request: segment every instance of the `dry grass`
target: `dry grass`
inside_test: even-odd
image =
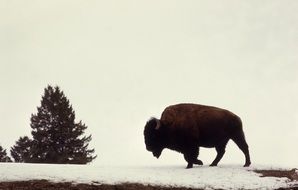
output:
[[[96,184],[73,184],[69,182],[59,183],[54,183],[44,180],[32,180],[34,181],[30,181],[8,182],[4,182],[0,183],[0,189],[3,190],[192,190],[189,188],[167,187],[155,186],[139,184],[120,184],[116,185]]]
[[[259,173],[263,175],[260,177],[285,177],[291,180],[292,181],[297,181],[298,183],[298,171],[297,169],[294,169],[290,170],[255,170],[256,173]]]

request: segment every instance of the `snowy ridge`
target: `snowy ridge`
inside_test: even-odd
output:
[[[54,182],[92,183],[107,184],[132,183],[136,183],[166,186],[180,186],[193,188],[216,189],[275,189],[283,187],[284,188],[289,186],[289,180],[286,178],[264,177],[259,177],[260,175],[252,171],[254,168],[246,168],[235,166],[228,166],[210,167],[206,166],[200,167],[196,167],[192,169],[186,169],[182,166],[154,166],[150,167],[146,166],[136,166],[132,167],[124,166],[113,167],[96,165],[59,165],[37,164],[28,164],[4,163],[0,165],[0,181],[15,181],[38,180],[44,179]],[[266,167],[261,167],[259,168],[263,169]]]

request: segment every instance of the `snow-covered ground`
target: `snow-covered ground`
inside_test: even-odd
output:
[[[0,165],[0,181],[13,181],[36,180],[44,179],[56,182],[92,183],[107,184],[132,183],[136,183],[156,185],[167,186],[178,186],[209,189],[274,189],[282,187],[288,187],[289,181],[287,178],[261,177],[253,171],[256,167],[245,168],[238,166],[228,166],[210,167],[206,166],[200,167],[196,167],[192,169],[184,169],[184,166],[135,166],[131,167],[127,166],[119,166],[73,165],[58,165],[36,164],[26,164],[4,163]],[[257,169],[273,169],[269,167],[260,167]]]

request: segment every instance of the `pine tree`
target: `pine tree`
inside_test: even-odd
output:
[[[2,149],[4,148],[1,146],[0,147],[0,162],[12,162],[10,158],[10,157],[7,156],[6,149]]]
[[[33,140],[31,150],[31,162],[42,163],[58,163],[63,164],[67,163],[74,164],[85,164],[91,161],[97,157],[93,155],[95,149],[88,149],[89,142],[92,140],[91,136],[82,136],[87,126],[81,122],[75,123],[75,113],[69,101],[59,87],[54,87],[48,86],[45,90],[41,102],[41,106],[37,108],[37,114],[31,116],[31,124]]]
[[[16,140],[16,144],[12,147],[10,151],[13,158],[15,162],[30,162],[31,160],[31,152],[30,154],[32,144],[32,140],[30,139],[26,136],[22,137],[21,136],[17,142]]]

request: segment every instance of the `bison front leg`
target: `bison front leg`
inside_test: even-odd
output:
[[[193,167],[193,164],[202,165],[203,165],[203,162],[202,161],[197,159],[199,153],[199,149],[198,148],[194,148],[194,149],[185,153],[184,154],[184,159],[186,160],[188,164],[186,168],[188,169]]]

